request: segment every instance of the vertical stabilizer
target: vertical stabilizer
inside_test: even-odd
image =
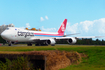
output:
[[[66,28],[67,20],[66,18],[61,25],[58,31],[58,33],[64,35],[64,32]]]

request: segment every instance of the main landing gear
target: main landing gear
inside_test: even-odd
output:
[[[11,46],[13,44],[9,43],[8,46]]]
[[[48,46],[48,44],[44,43],[36,43],[35,46]],[[27,46],[32,46],[32,43],[27,43]]]
[[[38,43],[36,43],[35,46],[48,46],[48,44]]]
[[[28,43],[27,46],[32,46],[32,43]]]

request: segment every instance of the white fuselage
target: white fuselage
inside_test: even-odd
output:
[[[28,45],[29,47],[31,45],[32,46],[31,42],[34,42],[37,44],[35,45],[40,45],[40,42],[43,46],[43,44],[46,45],[46,44],[49,45],[50,44],[51,45],[55,45],[55,44],[57,40],[62,40],[60,39],[64,40],[68,40],[66,41],[71,44],[72,42],[72,44],[76,43],[78,38],[93,38],[100,37],[102,36],[97,36],[89,37],[91,36],[87,37],[65,37],[69,35],[64,35],[64,32],[66,28],[67,20],[68,19],[64,19],[64,20],[60,27],[56,33],[47,32],[37,31],[27,30],[19,28],[14,27],[10,27],[6,28],[6,30],[1,33],[1,37],[6,40],[7,40],[9,44],[7,45],[11,46],[11,42],[30,42]],[[70,35],[74,35],[76,34],[72,34]]]
[[[46,39],[50,38],[48,39],[55,37],[53,38],[57,37],[61,37],[61,35],[58,35],[57,31],[56,33],[45,32],[39,31],[37,31],[27,30],[13,27],[10,27],[8,28],[1,34],[4,39],[8,41],[19,42],[33,42],[33,39],[32,38],[36,39],[34,40],[41,39],[45,39],[48,38]]]

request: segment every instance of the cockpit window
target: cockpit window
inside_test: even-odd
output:
[[[6,28],[6,30],[9,30],[9,28]]]

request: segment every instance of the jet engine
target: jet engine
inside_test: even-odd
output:
[[[49,44],[53,46],[55,45],[56,41],[54,39],[50,39],[46,41],[46,44],[50,45]]]
[[[74,38],[71,38],[66,41],[70,44],[73,44],[77,42],[78,41]]]

